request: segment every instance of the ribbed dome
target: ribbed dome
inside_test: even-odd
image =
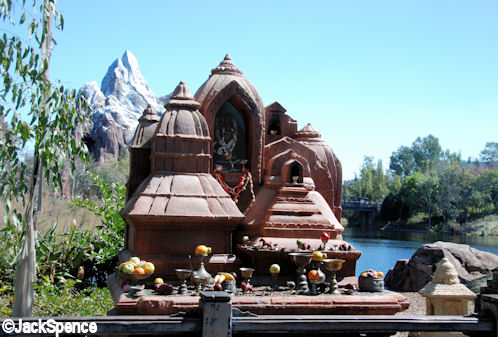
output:
[[[166,110],[162,117],[156,130],[156,134],[158,137],[165,136],[170,137],[181,136],[179,137],[199,138],[204,139],[209,138],[209,133],[207,124],[205,119],[199,111],[200,104],[192,97],[188,88],[182,80],[174,91],[170,100],[165,106]]]
[[[204,111],[205,108],[218,93],[233,82],[236,82],[249,96],[260,109],[264,109],[261,98],[254,85],[245,77],[240,69],[235,65],[230,56],[227,54],[222,62],[215,68],[211,72],[211,74],[207,81],[199,88],[195,95],[195,98],[197,102],[201,103],[201,111]]]
[[[319,182],[317,180],[317,189],[327,201],[337,218],[340,219],[342,211],[341,207],[342,185],[342,165],[330,146],[322,139],[320,134],[311,124],[307,124],[304,128],[298,131],[295,136],[296,140],[313,150],[322,162],[327,168],[331,176],[331,180],[325,179]]]
[[[145,110],[144,109],[142,116],[138,119],[139,123],[136,130],[131,142],[130,147],[133,148],[150,148],[150,140],[153,136],[157,125],[156,125],[160,118],[158,115],[156,110],[149,104]]]

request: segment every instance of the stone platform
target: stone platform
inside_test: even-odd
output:
[[[393,315],[408,308],[409,303],[405,296],[398,293],[387,291],[376,293],[355,292],[351,295],[335,295],[323,294],[315,296],[293,295],[288,292],[268,292],[264,295],[258,292],[256,294],[236,295],[232,296],[232,306],[242,311],[248,311],[255,314],[268,315],[291,314],[297,315],[302,314],[313,314],[318,315],[323,314],[354,315]],[[186,296],[176,295],[158,295],[152,290],[146,289],[144,296],[134,298],[123,292],[117,275],[113,274],[108,280],[109,288],[116,306],[116,311],[121,315],[169,315],[198,308],[199,304],[199,296],[190,295]]]

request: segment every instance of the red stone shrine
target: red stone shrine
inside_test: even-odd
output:
[[[329,258],[339,258],[346,261],[338,274],[339,281],[344,278],[355,281],[355,264],[361,253],[342,239],[343,228],[340,223],[342,178],[340,162],[330,147],[323,141],[319,132],[310,124],[298,131],[297,123],[277,101],[264,107],[257,90],[227,55],[193,97],[183,81],[176,87],[161,119],[150,106],[145,110],[130,146],[130,175],[127,187],[127,203],[121,214],[126,222],[125,248],[119,259],[126,260],[131,256],[138,256],[156,265],[155,275],[173,283],[178,282],[174,268],[191,268],[187,255],[193,255],[196,246],[202,244],[212,247],[213,254],[206,261],[206,268],[213,276],[217,271],[237,272],[241,266],[255,268],[255,283],[259,275],[262,283],[268,275],[268,267],[275,262],[281,265],[280,283],[296,278],[295,267],[287,254],[298,249],[296,240],[301,239],[309,251],[319,249],[322,244],[320,237],[321,232],[330,232],[326,253]],[[114,291],[113,295],[119,306],[128,308],[136,306],[136,300],[126,300]],[[399,309],[399,297],[386,302]],[[242,243],[243,236],[249,236],[249,241]],[[373,307],[371,298],[367,306]]]

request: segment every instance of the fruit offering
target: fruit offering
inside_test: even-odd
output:
[[[195,254],[198,255],[206,255],[211,254],[212,251],[211,247],[208,247],[204,245],[198,245],[195,250]]]
[[[132,257],[131,259],[125,262],[121,263],[118,267],[118,271],[123,273],[126,274],[151,274],[153,273],[155,269],[154,265],[150,262],[148,262],[137,257]]]
[[[369,270],[365,271],[360,274],[360,277],[369,277],[378,278],[382,279],[384,275],[383,272],[379,271],[378,273],[377,271],[370,269],[372,270]]]
[[[317,280],[321,277],[320,276],[317,270],[310,270],[308,274],[308,278],[311,280]]]
[[[216,284],[221,284],[225,281],[235,281],[235,278],[233,274],[225,272],[220,272],[214,277],[213,282]]]
[[[272,274],[276,274],[280,273],[280,266],[277,264],[272,264],[269,269],[270,273]]]
[[[320,236],[320,238],[322,241],[326,241],[330,240],[330,234],[326,232],[322,232]]]
[[[323,252],[317,251],[313,251],[312,261],[321,261],[327,258],[327,254]]]

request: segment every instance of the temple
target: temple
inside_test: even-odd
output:
[[[255,87],[227,55],[193,97],[184,82],[179,82],[161,118],[150,106],[145,110],[130,146],[130,174],[127,186],[127,203],[121,214],[126,222],[125,247],[124,256],[137,255],[147,260],[155,261],[157,275],[174,275],[174,269],[188,267],[188,256],[199,243],[211,246],[214,254],[207,260],[206,269],[214,271],[236,271],[242,265],[256,267],[256,274],[266,274],[270,263],[281,263],[283,273],[293,275],[295,268],[283,252],[297,250],[296,240],[300,239],[312,250],[321,247],[320,234],[325,231],[330,234],[327,256],[347,260],[339,276],[354,276],[356,261],[362,254],[342,239],[343,228],[340,223],[342,178],[340,161],[315,128],[310,123],[299,131],[296,122],[277,101],[265,107]],[[249,236],[249,242],[241,243],[244,236]]]

